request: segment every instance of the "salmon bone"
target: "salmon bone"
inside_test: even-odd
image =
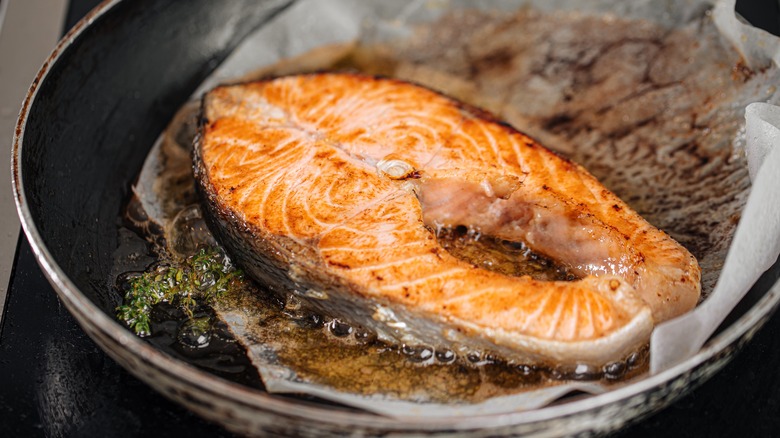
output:
[[[414,177],[417,172],[413,165],[408,162],[397,158],[387,157],[379,161],[376,165],[378,173],[394,180],[400,180]]]

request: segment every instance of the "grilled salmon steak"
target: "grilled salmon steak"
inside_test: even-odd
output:
[[[318,73],[219,87],[204,95],[202,124],[194,153],[195,173],[211,229],[249,275],[281,294],[293,294],[315,310],[375,331],[382,340],[463,351],[489,351],[513,362],[602,365],[619,360],[647,343],[654,324],[684,313],[696,305],[700,292],[700,270],[694,256],[671,238],[651,225],[578,165],[547,150],[532,139],[479,110],[422,87],[396,80],[348,73]],[[545,281],[505,275],[476,266],[446,252],[437,240],[438,228],[465,226],[499,239],[523,243],[535,251],[558,262],[580,278],[574,281]]]

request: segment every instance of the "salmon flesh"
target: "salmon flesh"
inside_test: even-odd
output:
[[[195,176],[211,229],[249,275],[281,295],[293,294],[314,310],[375,331],[381,339],[397,343],[445,348],[458,352],[486,351],[517,363],[586,364],[599,366],[621,359],[646,344],[654,325],[693,309],[700,296],[700,269],[693,255],[666,234],[652,226],[580,166],[557,155],[491,115],[420,86],[396,80],[345,73],[318,73],[219,87],[203,96],[201,125],[194,153]],[[580,278],[574,281],[538,281],[527,276],[513,277],[481,268],[449,254],[437,241],[437,229],[463,226],[500,239],[522,243],[561,264]]]

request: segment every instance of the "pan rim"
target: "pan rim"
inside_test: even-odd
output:
[[[776,281],[759,301],[722,332],[715,336],[699,352],[682,362],[659,373],[604,393],[565,403],[527,411],[453,418],[441,417],[383,417],[372,414],[341,411],[286,399],[225,380],[168,356],[133,334],[86,297],[60,267],[48,249],[35,223],[26,198],[21,163],[25,130],[29,114],[41,85],[64,51],[76,41],[94,21],[107,14],[125,0],[105,0],[71,29],[61,40],[38,72],[26,95],[15,129],[12,145],[11,170],[14,199],[23,230],[32,248],[36,260],[59,296],[76,316],[83,329],[85,324],[106,335],[133,355],[142,359],[159,371],[198,389],[219,396],[232,403],[250,407],[255,410],[329,424],[380,427],[390,430],[458,430],[489,429],[548,421],[603,409],[667,384],[717,358],[718,354],[759,327],[761,322],[777,307],[780,300],[780,281]],[[143,375],[132,373],[144,380]],[[170,396],[156,388],[161,394]]]

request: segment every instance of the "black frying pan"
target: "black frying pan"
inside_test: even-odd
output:
[[[92,338],[122,365],[166,395],[206,417],[220,422],[234,430],[250,433],[269,432],[294,434],[306,431],[339,434],[345,431],[371,433],[426,431],[444,433],[506,434],[542,432],[554,427],[560,432],[605,431],[623,424],[638,415],[660,409],[719,369],[732,354],[771,314],[779,299],[773,277],[754,289],[706,349],[670,373],[663,373],[627,390],[531,412],[489,417],[473,417],[450,421],[404,422],[277,397],[229,383],[167,357],[136,337],[113,319],[114,309],[121,299],[110,288],[111,254],[116,246],[116,219],[130,187],[151,145],[180,105],[245,35],[266,21],[289,2],[249,0],[115,1],[106,2],[66,37],[41,72],[24,106],[16,136],[14,163],[15,190],[24,227],[41,266],[68,308]]]

